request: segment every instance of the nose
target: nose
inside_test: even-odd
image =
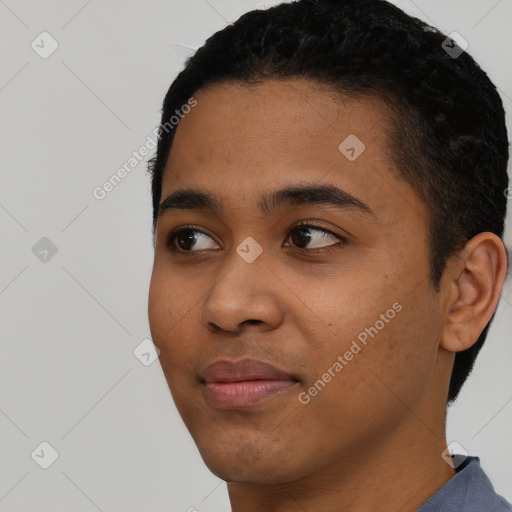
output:
[[[284,313],[282,304],[279,300],[279,280],[271,270],[258,260],[248,263],[235,254],[227,270],[225,268],[209,291],[204,302],[201,312],[201,324],[211,332],[225,331],[240,332],[244,325],[254,325],[256,329],[262,332],[278,328],[283,321]]]

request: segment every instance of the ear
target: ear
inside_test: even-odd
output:
[[[492,233],[485,232],[479,234],[467,242],[463,250],[450,260],[443,285],[446,291],[445,316],[445,323],[441,340],[441,347],[452,352],[457,352],[467,349],[475,343],[493,315],[498,303],[507,271],[507,255],[505,247],[501,239]]]

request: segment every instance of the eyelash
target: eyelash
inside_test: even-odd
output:
[[[292,246],[287,246],[311,254],[319,254],[341,249],[348,243],[347,239],[330,231],[322,226],[306,221],[301,221],[290,228],[286,235],[286,240],[299,228],[311,228],[317,231],[321,231],[339,240],[339,242],[321,248],[305,249],[299,248]],[[184,232],[196,232],[201,233],[211,238],[208,234],[192,225],[186,225],[169,233],[165,246],[170,248],[172,252],[179,253],[200,253],[203,251],[187,251],[175,246],[175,242],[178,236]]]

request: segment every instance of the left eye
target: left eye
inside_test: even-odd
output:
[[[308,250],[314,250],[311,252],[328,248],[335,248],[331,246],[343,245],[348,241],[344,238],[335,234],[324,228],[310,224],[300,224],[292,227],[289,232],[287,239],[291,239],[294,245],[299,246],[298,249],[305,249],[302,245],[307,245],[313,241],[313,246],[310,246]],[[322,242],[329,238],[339,242],[323,244]],[[321,235],[311,236],[311,232],[321,233]]]
[[[331,246],[342,246],[348,241],[344,238],[334,234],[324,228],[310,224],[300,224],[294,226],[288,231],[286,240],[291,240],[294,246],[299,249],[314,252],[333,247]],[[195,252],[210,249],[219,249],[220,247],[211,237],[202,231],[193,227],[184,227],[170,233],[168,237],[166,245],[175,251],[188,252]],[[334,240],[334,243],[321,243],[329,239]],[[213,242],[214,247],[209,247],[208,239]],[[302,246],[312,244],[309,248]],[[315,236],[310,233],[317,233]]]

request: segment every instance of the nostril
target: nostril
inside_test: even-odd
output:
[[[262,322],[260,320],[252,319],[251,320],[247,320],[244,322],[242,323],[252,324],[250,325],[254,324],[258,324]]]

